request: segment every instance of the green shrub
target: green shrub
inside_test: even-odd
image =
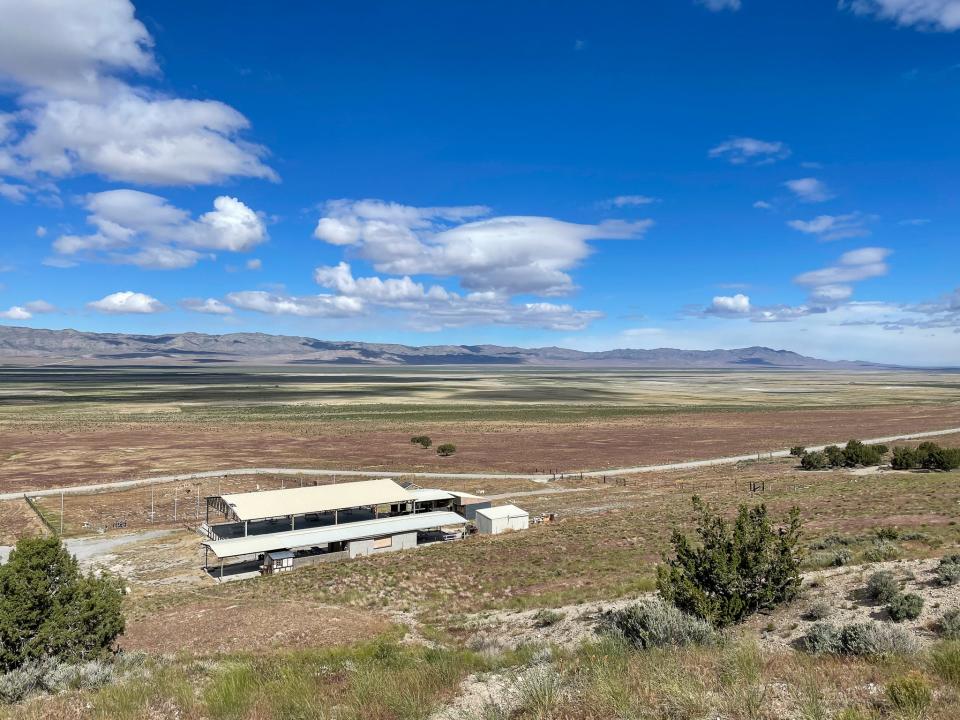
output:
[[[451,443],[443,443],[437,447],[436,451],[439,456],[445,457],[452,456],[456,451],[456,446]]]
[[[781,528],[775,529],[764,504],[751,507],[741,506],[736,519],[732,525],[695,496],[692,502],[698,515],[696,531],[700,542],[695,547],[684,534],[674,529],[671,541],[675,555],[657,568],[657,587],[662,597],[685,612],[708,621],[717,628],[741,621],[757,611],[770,609],[797,596],[801,585],[799,569],[801,558],[800,546],[801,524],[798,509],[792,509]]]
[[[952,609],[943,614],[937,623],[937,627],[940,635],[946,639],[951,640],[960,640],[960,609]]]
[[[420,446],[425,449],[431,447],[432,441],[430,437],[425,435],[419,435],[411,438],[410,441],[412,443]]]
[[[790,455],[798,458],[802,458],[806,451],[805,447],[797,445],[791,448],[789,452]]]
[[[845,625],[841,630],[840,635],[841,652],[846,655],[872,657],[881,657],[916,652],[918,645],[915,635],[905,629],[876,622]]]
[[[885,562],[897,559],[901,556],[901,552],[900,548],[896,543],[886,540],[878,539],[874,541],[873,545],[864,552],[863,557],[866,562]]]
[[[891,526],[886,526],[882,527],[879,527],[874,530],[874,534],[878,540],[894,541],[900,538],[900,532],[898,528]]]
[[[853,538],[832,534],[810,544],[810,548],[814,550],[826,550],[849,546],[856,542]]]
[[[864,657],[885,657],[916,652],[918,648],[916,636],[903,628],[876,622],[849,624],[838,628],[830,623],[818,623],[812,626],[802,641],[803,648],[814,654],[831,654]]]
[[[946,471],[960,468],[960,448],[943,448],[932,442],[923,442],[915,449],[900,447],[894,449],[892,461],[892,468],[901,470],[914,469],[922,469]]]
[[[891,468],[898,470],[907,470],[919,467],[919,463],[916,451],[910,448],[904,447],[896,447],[893,451],[891,462]]]
[[[932,701],[933,696],[931,688],[923,676],[916,672],[912,672],[890,682],[886,689],[887,697],[893,707],[906,716],[914,718],[921,718]]]
[[[604,624],[607,629],[639,649],[668,646],[711,645],[716,643],[718,639],[717,633],[709,623],[699,618],[691,616],[672,606],[658,600],[650,600],[634,604],[620,610],[609,612],[604,617]]]
[[[939,585],[944,586],[951,586],[960,583],[960,554],[952,554],[941,559],[937,567],[934,571]]]
[[[75,558],[68,553],[58,538],[22,538],[11,552],[7,563],[0,566],[0,670],[9,671],[30,661],[50,658],[74,665],[106,656],[115,640],[125,627],[121,607],[123,592],[119,579],[109,576],[82,575]]]
[[[924,603],[923,598],[916,594],[911,593],[903,594],[897,594],[892,598],[887,606],[887,610],[891,618],[895,622],[901,622],[908,619],[913,620],[917,619],[920,615],[922,611]]]
[[[548,609],[541,609],[536,612],[533,618],[535,626],[541,628],[547,627],[555,624],[561,621],[565,617],[564,613]]]
[[[893,574],[889,571],[878,571],[871,574],[866,585],[866,593],[868,598],[881,604],[889,603],[894,597],[900,593],[900,587]]]
[[[809,606],[803,615],[803,619],[810,621],[818,621],[823,620],[830,616],[833,612],[833,608],[830,603],[820,599]]]
[[[51,657],[35,661],[31,660],[8,672],[0,675],[0,703],[17,703],[37,693],[54,693],[71,690],[100,688],[114,680],[114,666],[108,662],[93,660],[76,665],[60,662]]]
[[[937,645],[931,650],[929,660],[931,669],[940,677],[956,687],[960,688],[960,642],[945,642]]]
[[[829,467],[842,467],[845,463],[843,450],[839,447],[835,445],[825,447],[824,452]]]
[[[814,451],[805,453],[801,458],[801,468],[805,470],[823,470],[829,467],[829,462],[825,452]]]
[[[802,640],[803,647],[809,652],[816,655],[827,654],[842,654],[841,630],[831,623],[819,622],[809,628],[807,633]]]

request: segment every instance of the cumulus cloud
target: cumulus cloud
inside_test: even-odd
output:
[[[224,315],[232,314],[233,310],[230,306],[214,298],[187,298],[180,302],[181,307],[189,311],[194,312],[207,314]]]
[[[766,141],[748,137],[734,137],[712,148],[708,153],[710,157],[724,159],[733,164],[738,165],[751,163],[756,164],[767,164],[788,157],[791,151],[782,141]]]
[[[363,303],[353,298],[323,295],[294,296],[270,293],[265,291],[240,291],[228,294],[226,298],[230,304],[240,309],[275,315],[291,315],[303,317],[314,317],[337,318],[356,316],[363,312]]]
[[[250,258],[246,263],[246,268],[249,270],[258,270],[262,269],[262,260],[255,258]]]
[[[0,118],[0,173],[34,184],[78,174],[93,173],[111,180],[157,185],[188,185],[216,183],[238,176],[277,180],[276,173],[264,163],[265,149],[241,139],[250,124],[242,114],[219,101],[172,98],[127,82],[122,77],[157,73],[157,64],[152,51],[153,42],[128,0],[106,0],[88,3],[53,0],[26,3],[15,0],[0,0],[0,76],[14,93],[17,110]]]
[[[87,235],[62,235],[53,242],[53,250],[62,258],[76,258],[128,264],[151,269],[176,269],[193,266],[205,255],[200,251],[246,252],[268,239],[264,221],[257,213],[236,198],[221,195],[214,200],[213,209],[194,220],[187,211],[176,207],[160,196],[130,189],[122,189],[91,194],[86,197],[85,206],[90,213],[87,220],[96,231]]]
[[[874,218],[859,212],[840,215],[821,215],[807,221],[799,220],[791,220],[787,222],[788,226],[803,233],[817,236],[819,239],[827,241],[868,236],[870,232],[868,225]]]
[[[402,313],[408,326],[421,331],[435,331],[446,328],[480,324],[539,327],[557,330],[580,330],[601,316],[601,312],[578,310],[569,305],[546,302],[513,302],[509,296],[493,291],[460,293],[448,290],[439,285],[426,285],[407,276],[397,278],[355,277],[349,264],[342,261],[334,266],[317,267],[314,274],[315,281],[329,292],[313,295],[292,295],[262,291],[244,291],[227,294],[226,300],[233,306],[239,309],[277,315],[331,318],[355,317],[381,311]]]
[[[109,314],[151,314],[165,311],[167,309],[158,299],[142,293],[130,291],[121,291],[110,294],[99,300],[88,303],[89,308],[96,311]]]
[[[52,95],[95,99],[103,94],[110,73],[124,71],[151,73],[157,70],[152,51],[153,41],[143,24],[136,20],[132,4],[126,0],[102,0],[86,3],[46,1],[42,2],[22,2],[18,0],[0,0],[0,14],[5,18],[0,28],[0,74],[26,87],[39,89]]]
[[[0,311],[0,318],[12,320],[27,320],[33,317],[32,315],[28,310],[21,306],[13,306],[5,311]]]
[[[44,226],[37,226],[35,233],[36,237],[41,238],[45,237],[47,234],[47,228]]]
[[[749,296],[741,293],[738,293],[732,296],[718,296],[714,297],[711,305],[706,312],[713,314],[726,315],[742,315],[749,314],[752,310]]]
[[[342,200],[328,203],[314,233],[316,238],[335,245],[350,246],[360,257],[371,262],[378,272],[396,275],[456,276],[463,288],[473,291],[491,291],[514,294],[562,295],[575,289],[569,272],[591,253],[588,240],[639,238],[653,223],[649,220],[630,222],[612,220],[593,225],[572,223],[547,217],[511,216],[474,219],[489,214],[489,209],[482,206],[442,208],[419,208],[372,200],[355,202]]]
[[[901,26],[914,27],[918,29],[951,32],[960,28],[960,0],[841,0],[840,5],[859,15],[868,15],[892,21]]]
[[[787,181],[784,184],[797,198],[804,202],[822,202],[833,198],[834,196],[823,182],[817,178],[807,177]]]
[[[704,6],[711,11],[716,12],[727,10],[738,11],[741,7],[741,0],[695,0],[697,4]]]
[[[767,201],[759,200],[753,203],[752,207],[756,209],[769,210],[773,209],[773,205]]]
[[[861,281],[886,275],[890,271],[886,260],[892,251],[886,248],[864,247],[844,253],[833,265],[800,274],[794,278],[794,283],[805,288],[808,293],[807,303],[797,305],[777,305],[755,306],[748,295],[740,293],[730,296],[715,296],[710,305],[703,309],[695,309],[688,313],[698,317],[714,316],[728,318],[748,319],[753,322],[784,322],[796,320],[811,315],[832,312],[849,304],[854,291],[853,285]]]

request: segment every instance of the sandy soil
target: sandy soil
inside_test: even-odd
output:
[[[951,609],[960,608],[960,585],[942,587],[933,582],[933,572],[938,560],[910,560],[846,567],[814,572],[805,575],[802,597],[770,614],[758,614],[734,631],[755,634],[763,644],[773,649],[793,648],[815,622],[803,618],[807,610],[816,601],[826,601],[835,610],[826,620],[839,625],[873,621],[890,621],[885,609],[865,597],[863,591],[868,578],[874,571],[889,570],[900,581],[902,592],[916,593],[924,598],[924,608],[917,620],[904,620],[899,626],[914,632],[923,644],[936,640],[934,629],[937,619]],[[518,612],[496,611],[468,616],[462,626],[462,631],[470,636],[470,645],[477,648],[513,648],[526,644],[554,645],[571,648],[594,638],[604,612],[622,608],[640,599],[654,597],[654,593],[608,602],[581,603],[555,608],[557,620],[544,626],[540,610]]]
[[[231,652],[258,652],[271,649],[324,646],[353,643],[373,638],[390,627],[389,621],[374,613],[301,601],[251,602],[232,602],[227,600],[200,599],[172,610],[147,614],[130,619],[120,645],[126,649],[134,649],[163,654],[181,653],[203,655]]]
[[[112,424],[86,429],[62,429],[57,425],[19,429],[14,425],[3,428],[4,445],[12,450],[0,462],[3,491],[100,482],[148,476],[249,466],[380,469],[439,470],[454,472],[564,472],[680,461],[777,449],[798,443],[810,445],[850,437],[870,437],[937,429],[960,425],[960,405],[926,405],[834,410],[785,410],[738,412],[681,412],[639,416],[626,420],[596,421],[573,424],[527,423],[489,423],[423,424],[415,427],[310,423],[295,427],[228,425],[181,426],[173,418],[169,424]],[[459,451],[448,459],[411,445],[408,438],[421,431],[430,435],[436,443],[453,441]]]

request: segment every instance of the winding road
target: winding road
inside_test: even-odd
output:
[[[112,482],[0,493],[0,501],[42,496],[82,494],[125,489],[174,482],[234,476],[270,475],[311,476],[356,478],[370,478],[399,477],[423,479],[459,479],[464,480],[521,479],[544,483],[556,478],[551,474],[462,473],[391,471],[373,471],[285,468],[238,468],[116,481]],[[758,454],[753,454],[671,463],[586,471],[582,473],[583,477],[617,476],[688,469],[718,465],[726,465],[756,459]],[[886,443],[901,440],[921,439],[960,433],[960,427],[904,434],[864,440],[866,444]],[[783,449],[759,453],[763,457],[787,457],[790,451]],[[807,450],[822,450],[827,445],[809,446]],[[580,476],[580,472],[566,474]]]

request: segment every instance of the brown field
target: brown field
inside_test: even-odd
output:
[[[11,491],[240,467],[280,467],[463,472],[566,472],[699,459],[779,449],[796,443],[814,444],[856,437],[872,437],[960,426],[960,404],[942,405],[908,405],[837,409],[638,412],[634,417],[566,422],[544,421],[513,422],[505,421],[412,422],[379,420],[353,424],[310,419],[309,414],[300,422],[254,423],[182,422],[174,415],[143,424],[119,419],[107,423],[33,422],[22,428],[9,421],[0,426],[9,455],[0,459],[4,490]],[[425,432],[437,442],[454,442],[459,451],[447,459],[409,444],[409,437]]]
[[[480,684],[474,672],[514,675],[547,666],[569,690],[552,714],[533,710],[508,715],[513,719],[637,717],[828,718],[848,707],[883,709],[866,717],[895,717],[874,690],[917,668],[934,682],[926,659],[858,660],[811,657],[788,648],[803,628],[798,615],[813,599],[830,599],[840,617],[859,618],[877,610],[854,600],[863,578],[873,567],[878,529],[897,538],[882,546],[892,567],[912,591],[927,592],[935,560],[960,548],[960,472],[896,472],[872,469],[802,472],[793,459],[765,459],[724,466],[644,474],[609,482],[578,478],[577,470],[689,460],[960,426],[960,406],[954,377],[882,377],[698,374],[654,378],[539,373],[479,378],[460,390],[462,400],[490,395],[486,406],[463,405],[452,388],[466,376],[424,374],[390,402],[337,401],[298,377],[295,386],[257,389],[257,401],[230,402],[230,388],[205,388],[214,401],[191,403],[189,390],[125,385],[110,401],[96,402],[106,386],[62,387],[56,404],[47,403],[43,383],[0,397],[0,471],[5,491],[241,467],[283,467],[571,473],[546,485],[520,479],[423,481],[431,486],[472,491],[540,513],[558,513],[558,522],[494,537],[483,537],[298,570],[293,574],[215,585],[201,570],[200,538],[193,530],[204,495],[301,484],[300,477],[262,476],[173,483],[65,497],[43,497],[35,505],[48,523],[76,542],[106,547],[84,565],[121,574],[130,588],[122,648],[149,652],[151,669],[127,682],[98,691],[73,691],[0,711],[0,717],[195,718],[339,717],[423,720]],[[480,638],[477,625],[496,617],[493,633],[551,643],[554,636],[535,625],[536,610],[554,608],[585,618],[585,603],[616,604],[649,592],[672,528],[689,529],[694,493],[729,514],[741,503],[764,502],[777,517],[798,506],[805,523],[806,569],[834,583],[809,587],[801,600],[739,630],[761,645],[629,654],[575,647],[551,650],[545,665],[529,663],[535,649],[497,650],[504,638]],[[36,511],[20,500],[0,502],[0,544],[45,531]],[[932,648],[938,614],[958,604],[958,592],[936,591],[915,626]],[[409,444],[411,434],[457,443],[458,454],[445,460]],[[959,693],[940,682],[928,718],[951,719]],[[599,690],[618,687],[630,703],[665,703],[657,716],[625,711]],[[740,715],[743,687],[770,702],[763,714]],[[838,536],[851,556],[847,568],[822,571],[832,563],[830,536]],[[800,711],[815,691],[826,713]],[[942,445],[960,446],[959,433],[934,439]],[[307,402],[293,405],[273,396],[287,392]],[[752,672],[732,682],[722,678],[730,672]],[[353,392],[345,374],[336,392]]]

